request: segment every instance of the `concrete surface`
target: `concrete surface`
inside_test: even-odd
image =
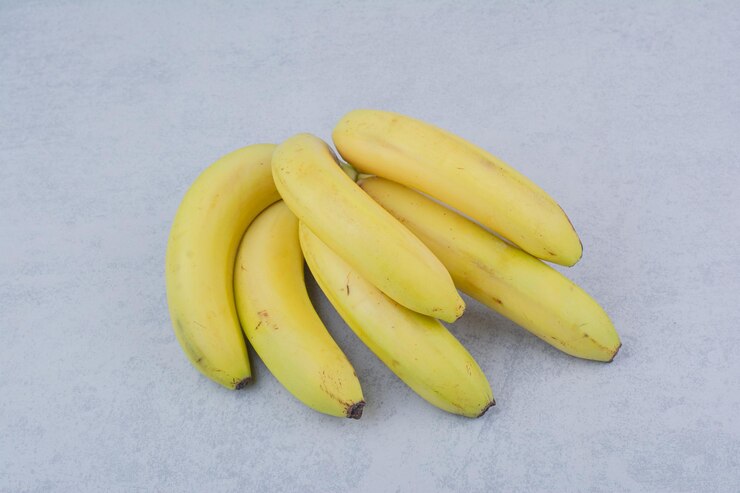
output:
[[[737,2],[243,2],[1,2],[0,6],[0,491],[361,491],[366,492],[535,491],[740,491],[739,255],[740,232],[740,8]],[[390,109],[434,122],[492,150],[549,191],[571,215],[585,246],[584,260],[566,272],[604,305],[623,338],[624,348],[611,366],[568,358],[474,302],[453,329],[489,376],[499,405],[478,421],[458,418],[432,408],[405,387],[352,335],[312,285],[320,312],[357,369],[369,404],[361,421],[339,420],[313,413],[292,399],[254,357],[255,385],[233,393],[206,380],[189,365],[172,334],[165,301],[163,263],[168,227],[185,189],[204,167],[226,152],[253,142],[275,142],[305,130],[326,138],[342,113],[360,107]]]

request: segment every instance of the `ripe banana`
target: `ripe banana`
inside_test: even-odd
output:
[[[366,279],[394,300],[412,310],[451,322],[458,318],[464,311],[464,302],[457,292],[449,274],[440,262],[423,243],[362,191],[344,172],[326,143],[311,134],[299,134],[280,144],[273,154],[272,167],[275,183],[283,199],[300,220],[305,223],[331,248]]]
[[[622,344],[605,311],[584,291],[553,268],[503,241],[469,220],[405,186],[375,176],[360,181],[360,186],[372,197],[427,244],[449,270],[457,286],[464,292],[515,322],[558,349],[577,357],[601,361],[611,361]]]
[[[582,256],[582,245],[570,221],[558,204],[539,187],[504,162],[478,147],[450,133],[421,121],[391,112],[368,110],[356,110],[345,115],[333,131],[333,140],[341,156],[362,173],[381,176],[421,191],[461,211],[520,247],[534,256],[566,266],[574,265]]]
[[[484,374],[470,354],[446,328],[437,320],[410,310],[396,303],[367,281],[317,237],[305,224],[300,223],[300,242],[308,265],[319,285],[337,311],[360,339],[403,381],[425,400],[446,411],[470,417],[480,417],[494,403],[491,389]]]
[[[204,171],[195,181],[185,195],[179,207],[170,232],[166,257],[166,281],[168,305],[175,333],[185,353],[195,367],[209,378],[231,389],[239,389],[249,382],[251,374],[246,347],[235,309],[233,294],[233,270],[236,251],[240,240],[250,222],[266,207],[279,199],[271,174],[270,163],[275,146],[271,144],[257,144],[240,149],[221,158]]]
[[[287,390],[302,402],[313,409],[329,415],[359,419],[362,414],[364,403],[361,387],[351,364],[332,338],[314,310],[305,288],[303,261],[298,235],[298,220],[282,201],[271,206],[255,219],[245,234],[237,254],[234,282],[237,311],[247,338],[269,370]]]

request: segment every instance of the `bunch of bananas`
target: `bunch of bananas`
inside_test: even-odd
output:
[[[489,383],[475,360],[439,320],[454,322],[466,309],[458,288],[565,353],[585,359],[610,362],[622,344],[605,311],[584,291],[542,260],[570,267],[580,259],[583,247],[569,219],[555,201],[539,187],[499,159],[459,137],[421,121],[390,112],[357,109],[344,116],[332,133],[341,162],[325,142],[309,134],[298,134],[279,145],[257,144],[230,153],[207,168],[190,187],[179,208],[170,233],[166,261],[167,298],[175,333],[189,360],[205,375],[228,388],[240,389],[252,379],[244,336],[280,383],[301,402],[321,413],[359,419],[365,403],[356,371],[315,312],[304,285],[304,260],[327,298],[354,333],[407,385],[428,402],[448,412],[478,418],[495,403]]]

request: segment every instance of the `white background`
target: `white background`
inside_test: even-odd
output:
[[[261,2],[32,2],[0,3],[0,491],[584,491],[738,491],[740,487],[739,237],[740,131],[740,9],[737,2]],[[479,420],[443,414],[414,395],[359,342],[311,283],[311,292],[326,323],[355,366],[368,403],[361,421],[335,419],[310,411],[292,398],[254,357],[255,385],[235,393],[213,384],[190,366],[173,335],[166,307],[163,271],[167,232],[182,195],[201,170],[223,154],[253,142],[276,142],[305,130],[327,139],[342,113],[360,107],[394,110],[433,122],[492,151],[546,189],[566,209],[586,246],[583,261],[565,272],[603,304],[625,344],[612,365],[574,360],[474,302],[452,330],[474,355],[491,381],[498,405]]]

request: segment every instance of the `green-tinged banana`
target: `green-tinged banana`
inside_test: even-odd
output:
[[[354,332],[395,374],[418,394],[432,404],[446,411],[470,417],[479,417],[494,403],[491,389],[483,373],[473,358],[454,336],[437,320],[410,310],[396,303],[367,281],[352,267],[336,254],[304,224],[300,223],[300,242],[308,265],[319,285],[337,311]]]
[[[459,210],[517,245],[534,256],[566,266],[574,265],[582,256],[582,245],[569,219],[557,203],[538,186],[498,158],[459,137],[424,122],[391,112],[368,110],[355,110],[343,116],[333,132],[333,140],[341,156],[362,173],[381,176],[421,191]]]
[[[241,388],[249,382],[251,374],[244,338],[235,309],[233,293],[233,276],[235,255],[241,238],[250,223],[265,207],[280,199],[271,176],[270,161],[275,146],[271,144],[257,144],[240,149],[221,158],[205,170],[195,181],[185,195],[179,207],[170,232],[166,257],[166,281],[168,305],[176,336],[192,364],[207,377],[231,389]]]
[[[280,144],[273,155],[272,166],[274,180],[283,199],[293,212],[339,255],[365,278],[394,300],[412,310],[451,322],[458,318],[464,311],[464,302],[456,290],[449,274],[441,263],[424,244],[359,188],[355,182],[345,174],[328,145],[311,134],[299,134]]]
[[[471,221],[405,186],[376,177],[360,180],[360,186],[428,245],[447,267],[459,289],[517,323],[553,346],[573,356],[597,361],[611,361],[621,346],[619,337],[606,313],[587,293],[550,266],[503,241]]]
[[[303,403],[315,410],[329,415],[359,419],[365,403],[359,381],[351,364],[328,332],[311,304],[304,282],[303,258],[298,236],[298,220],[282,201],[271,206],[256,218],[247,231],[239,248],[235,266],[234,283],[237,311],[247,338],[269,370],[287,390]]]

